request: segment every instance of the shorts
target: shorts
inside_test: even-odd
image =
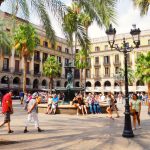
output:
[[[10,112],[6,112],[4,115],[4,123],[6,123],[10,122]]]

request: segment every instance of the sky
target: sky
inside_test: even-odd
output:
[[[140,16],[140,11],[136,8],[133,5],[133,4],[132,0],[119,0],[117,6],[117,25],[113,25],[116,29],[117,30],[117,34],[124,33],[129,33],[131,28],[132,28],[132,24],[136,24],[137,28],[139,28],[142,30],[146,30],[150,29],[150,9],[147,15],[143,17]],[[106,36],[105,31],[105,29],[103,29],[97,26],[98,25],[94,22],[90,28],[89,29],[89,34],[90,38],[96,38],[104,36]],[[50,15],[52,22],[52,24],[57,36],[62,37],[64,37],[62,30],[61,32],[61,27],[59,23],[56,21],[52,15]],[[39,20],[35,15],[33,12],[30,19],[34,24],[40,24]],[[71,0],[61,0],[68,5],[72,4],[71,3]],[[1,8],[2,10],[6,11],[6,7],[4,3]]]

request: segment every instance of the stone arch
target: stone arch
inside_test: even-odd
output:
[[[61,85],[61,81],[56,81],[56,87],[60,87]]]
[[[80,82],[78,80],[75,84],[75,87],[80,87]]]
[[[20,83],[20,78],[19,77],[15,77],[13,80],[13,84],[19,85]]]
[[[47,86],[47,82],[44,78],[44,80],[42,80],[42,86]]]
[[[136,83],[136,86],[144,86],[144,82],[140,80],[139,79]]]
[[[111,86],[111,82],[109,81],[105,81],[104,84],[104,86]]]
[[[34,79],[33,84],[33,88],[38,89],[39,84],[39,80],[38,79]]]
[[[114,86],[119,86],[119,83],[115,82],[114,81]]]
[[[91,87],[92,86],[91,82],[87,81],[86,83],[86,87]]]
[[[98,81],[96,81],[94,85],[96,87],[101,87],[101,83]]]
[[[3,76],[1,79],[1,84],[8,84],[9,80],[9,77],[7,76]]]
[[[67,85],[67,80],[64,84],[64,87],[68,86]]]
[[[26,85],[30,85],[30,82],[31,84],[30,78],[26,78]]]

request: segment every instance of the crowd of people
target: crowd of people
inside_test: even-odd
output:
[[[80,113],[84,115],[91,114],[99,114],[103,113],[101,105],[105,104],[107,106],[106,110],[107,114],[107,117],[114,119],[112,115],[114,111],[116,113],[116,117],[119,118],[119,114],[117,106],[117,102],[122,103],[124,98],[123,94],[119,93],[118,95],[115,95],[110,92],[106,93],[108,94],[104,94],[88,93],[87,95],[83,95],[80,91],[80,93],[76,93],[75,96],[70,104],[77,108],[77,116]],[[51,94],[50,94],[46,92],[36,92],[32,94],[30,92],[21,94],[21,104],[24,104],[24,110],[26,110],[28,115],[27,114],[27,119],[25,125],[24,133],[28,133],[28,126],[30,122],[34,122],[36,128],[37,128],[38,132],[42,132],[43,131],[39,126],[39,122],[37,112],[37,108],[39,103],[43,102],[43,101],[47,103],[47,109],[45,113],[46,114],[56,114],[57,107],[60,100],[63,101],[65,100],[65,96],[64,93],[56,94],[57,93]],[[141,128],[140,117],[141,109],[141,105],[144,104],[148,104],[148,114],[150,114],[150,99],[148,102],[148,98],[147,94],[143,93],[133,93],[129,95],[130,111],[130,112],[133,117],[133,129],[137,129],[137,122],[138,124],[138,128]],[[2,114],[4,114],[4,120],[0,125],[0,127],[6,124],[7,124],[8,128],[8,133],[13,133],[13,130],[11,130],[10,125],[10,115],[13,114],[12,97],[13,91],[10,91],[2,97]]]

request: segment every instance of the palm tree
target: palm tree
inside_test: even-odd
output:
[[[141,16],[146,15],[149,9],[150,4],[150,0],[133,0],[135,6],[137,6],[140,10]]]
[[[24,62],[23,77],[23,92],[26,92],[26,80],[27,64],[27,58],[31,56],[32,55],[33,55],[35,47],[36,49],[37,44],[36,40],[38,39],[35,29],[29,24],[24,24],[26,25],[20,25],[16,31],[15,32],[14,39],[15,43],[15,47],[16,51],[18,51],[21,57],[23,57]]]
[[[70,11],[66,5],[60,0],[14,0],[2,0],[0,1],[0,5],[4,2],[6,2],[9,10],[14,10],[11,12],[15,15],[17,15],[19,13],[26,19],[28,20],[30,15],[32,12],[32,10],[34,10],[41,21],[45,30],[46,30],[46,35],[48,39],[49,39],[51,43],[55,43],[55,33],[51,25],[51,21],[49,17],[48,12],[51,11],[55,17],[59,20],[63,21],[64,16]],[[109,26],[110,22],[115,22],[116,12],[115,7],[116,9],[116,6],[117,0],[95,0],[97,1],[89,0],[80,0],[79,3],[80,6],[83,11],[89,14],[89,16],[95,20],[98,24],[100,26]]]
[[[132,85],[133,81],[134,83],[135,77],[134,72],[132,68],[128,67],[127,72],[128,70],[128,81],[129,85]],[[119,74],[118,74],[120,79],[124,79],[125,77],[125,70],[121,68],[120,69]]]
[[[83,69],[87,67],[87,64],[88,66],[86,59],[87,61],[87,54],[86,50],[83,49],[79,51],[76,55],[75,61],[75,65],[79,70],[80,68],[80,83],[82,87],[83,85],[82,81]]]
[[[141,54],[138,58],[136,64],[136,74],[137,78],[141,79],[143,81],[148,84],[148,94],[150,99],[150,51],[146,54]]]
[[[49,56],[45,62],[44,61],[43,68],[43,72],[45,76],[49,77],[50,80],[49,85],[50,93],[52,93],[53,78],[58,77],[61,72],[61,68],[60,64],[56,59],[54,56]]]
[[[0,52],[2,57],[3,53],[8,52],[10,52],[12,45],[12,40],[10,36],[4,29],[4,25],[5,25],[3,21],[0,21]]]

